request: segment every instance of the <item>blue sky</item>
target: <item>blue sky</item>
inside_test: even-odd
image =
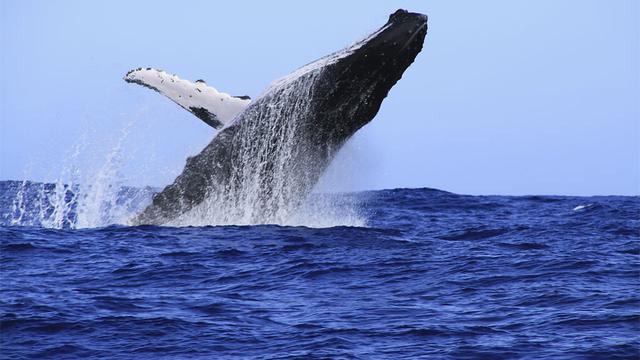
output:
[[[90,174],[121,139],[120,175],[127,183],[158,185],[169,183],[180,172],[187,156],[201,150],[215,134],[211,128],[157,93],[121,81],[128,69],[143,66],[159,67],[190,80],[202,78],[221,91],[255,97],[272,81],[321,56],[345,46],[383,25],[392,11],[401,8],[429,14],[429,30],[424,50],[383,104],[378,116],[346,145],[320,186],[323,191],[427,186],[468,194],[640,194],[640,61],[639,10],[638,1],[429,1],[324,1],[232,2],[190,1],[178,2],[0,1],[1,48],[0,115],[0,179],[54,180],[75,168]]]

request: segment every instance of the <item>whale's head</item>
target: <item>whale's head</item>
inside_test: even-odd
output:
[[[427,15],[409,12],[405,10],[398,10],[389,16],[388,22],[378,30],[360,41],[343,50],[330,55],[315,63],[326,61],[317,91],[323,94],[324,102],[322,106],[327,112],[325,117],[317,119],[316,127],[320,127],[330,134],[330,139],[346,140],[360,128],[373,119],[389,91],[402,76],[404,72],[412,63],[422,48],[427,31]]]
[[[427,31],[427,15],[397,9],[381,28],[354,44],[306,65],[287,76],[274,82],[263,94],[262,99],[272,102],[292,104],[306,103],[313,110],[302,116],[298,116],[294,121],[304,123],[308,142],[322,147],[329,144],[331,149],[336,149],[359,129],[373,119],[389,91],[402,76],[404,72],[412,63],[422,48]],[[283,96],[278,102],[273,99]],[[299,90],[291,93],[292,88]]]

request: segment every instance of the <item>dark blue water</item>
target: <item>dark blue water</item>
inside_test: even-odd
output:
[[[338,227],[321,229],[272,226],[170,228],[145,226],[66,230],[9,225],[15,186],[4,181],[0,194],[1,284],[0,309],[2,313],[0,355],[7,359],[35,358],[114,359],[160,358],[335,359],[411,359],[422,358],[553,359],[558,358],[639,359],[640,351],[640,197],[463,196],[431,189],[399,189],[343,195],[345,199],[358,199],[370,225],[365,228]]]

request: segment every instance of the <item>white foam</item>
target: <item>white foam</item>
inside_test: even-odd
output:
[[[126,224],[128,218],[147,204],[140,203],[140,197],[122,198],[119,193],[123,187],[125,180],[120,171],[123,164],[123,143],[127,139],[132,122],[130,122],[118,136],[114,144],[103,157],[87,155],[87,153],[97,152],[98,142],[90,144],[86,142],[86,137],[81,137],[70,152],[66,155],[54,182],[53,188],[48,188],[43,183],[37,193],[27,193],[28,182],[24,180],[13,201],[11,225],[20,226],[39,226],[58,229],[65,228],[73,229],[102,227],[114,224]],[[83,161],[82,156],[88,156],[90,161]]]
[[[269,93],[278,93],[278,101],[271,102],[268,108],[262,109],[268,114],[252,114],[248,116],[259,116],[270,121],[250,122],[241,127],[240,144],[233,144],[242,152],[241,169],[228,183],[221,186],[214,184],[214,191],[201,203],[167,224],[173,226],[236,225],[272,224],[317,227],[344,226],[366,226],[366,221],[356,201],[348,205],[334,201],[312,202],[304,202],[304,197],[308,196],[308,189],[315,184],[315,180],[302,174],[291,172],[291,162],[300,160],[294,158],[297,146],[304,146],[299,143],[299,125],[311,110],[311,101],[315,82],[325,67],[351,54],[386,29],[388,25],[345,48],[306,65],[286,76],[276,80],[266,88],[261,97]],[[264,191],[265,172],[271,172],[268,195]],[[258,137],[263,137],[258,143],[254,140]],[[244,111],[255,111],[251,107]],[[299,200],[303,200],[302,208]]]
[[[584,205],[579,205],[574,208],[573,207],[573,211],[580,211],[584,210],[593,206],[593,204],[586,204]]]
[[[278,95],[270,101],[269,106],[251,107],[244,112],[256,112],[245,114],[256,119],[269,119],[269,121],[248,121],[239,128],[234,147],[238,153],[238,163],[232,172],[231,178],[225,180],[225,184],[213,184],[212,191],[202,203],[167,224],[174,226],[236,225],[276,224],[281,225],[297,225],[313,227],[340,226],[363,226],[365,222],[357,212],[357,206],[337,206],[337,203],[328,201],[313,203],[300,207],[316,179],[313,174],[320,165],[303,153],[306,145],[301,143],[300,126],[313,110],[311,106],[315,82],[320,76],[322,67],[318,67],[313,71],[304,72],[294,81],[281,82],[274,90]],[[296,164],[297,170],[293,170],[292,163]]]
[[[267,148],[258,149],[258,157],[254,152],[246,151],[243,159],[245,163],[234,184],[240,184],[234,189],[224,189],[213,194],[202,203],[167,225],[180,226],[272,224],[317,227],[348,226],[367,226],[357,199],[347,202],[337,201],[335,197],[328,196],[321,200],[317,197],[309,199],[300,206],[292,198],[307,179],[300,179],[288,171],[297,137],[297,120],[291,119],[286,124],[270,121],[258,125],[267,127],[265,144],[276,143],[277,150],[270,169],[262,159],[270,155]],[[47,195],[43,195],[41,201],[54,209],[53,214],[41,213],[41,225],[60,229],[70,222],[72,201],[77,203],[77,217],[69,226],[73,228],[97,227],[113,224],[127,224],[129,218],[133,216],[131,203],[117,201],[117,191],[124,183],[119,171],[122,164],[122,142],[129,132],[124,131],[121,138],[105,158],[103,165],[96,170],[79,169],[75,156],[71,157],[72,165],[63,171],[75,174],[72,182],[63,182],[64,176],[58,180],[54,191]],[[150,69],[138,69],[126,75],[130,81],[136,81],[156,89],[186,109],[193,106],[206,108],[225,124],[229,124],[239,112],[246,108],[250,101],[225,94],[201,82],[192,83],[160,70]],[[279,102],[274,104],[267,110],[269,119],[282,118],[286,115],[300,118],[308,115],[310,93],[306,101],[291,97],[295,93],[311,92],[313,84],[322,68],[351,54],[387,28],[383,27],[372,34],[344,49],[331,54],[300,68],[292,73],[273,82],[262,94],[278,89],[284,94]],[[267,206],[273,212],[263,213],[255,205],[263,194],[260,174],[265,171],[273,171],[274,182]],[[236,146],[247,149],[255,146],[254,136],[259,130],[250,126],[244,130],[243,143]],[[13,219],[16,224],[24,224],[20,209],[24,209],[24,194],[20,192],[13,203],[18,215]],[[75,197],[70,203],[68,195],[72,188]]]

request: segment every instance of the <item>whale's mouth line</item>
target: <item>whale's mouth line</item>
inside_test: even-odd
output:
[[[415,38],[422,30],[426,28],[427,24],[427,22],[423,22],[414,32],[411,36],[405,43],[401,48],[400,51],[403,51]]]

